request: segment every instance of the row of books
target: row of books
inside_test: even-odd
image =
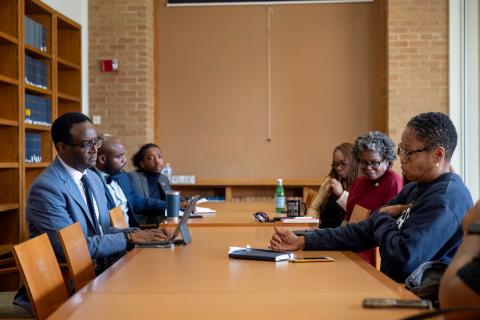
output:
[[[25,82],[28,84],[39,88],[46,89],[48,88],[48,65],[42,61],[31,57],[27,54],[25,57]]]
[[[51,125],[51,120],[52,116],[51,111],[51,101],[49,97],[38,96],[26,93],[25,96],[25,123],[38,125],[49,126]]]
[[[25,156],[25,162],[28,163],[38,163],[42,162],[42,140],[41,133],[37,133],[27,132],[25,136],[26,151]]]
[[[45,27],[40,23],[39,23],[27,16],[25,16],[25,21],[24,25],[25,29],[25,43],[29,45],[42,51],[47,51],[47,32]]]

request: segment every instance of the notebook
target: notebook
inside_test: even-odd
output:
[[[183,215],[177,225],[175,230],[169,239],[154,241],[145,242],[137,243],[135,247],[170,247],[174,245],[186,245],[192,241],[191,236],[188,229],[187,224],[188,220],[194,209],[199,198],[199,196],[194,196],[188,203],[185,211]],[[182,235],[182,239],[175,239],[180,234]]]
[[[286,252],[276,251],[265,249],[243,248],[237,248],[237,249],[229,251],[229,257],[236,259],[256,260],[267,261],[273,261],[275,262],[288,260],[294,257],[293,253]]]

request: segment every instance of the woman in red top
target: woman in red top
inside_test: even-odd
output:
[[[360,168],[364,175],[356,179],[351,186],[346,207],[347,211],[346,220],[349,221],[355,205],[359,205],[370,210],[372,212],[385,205],[395,196],[396,196],[403,186],[402,177],[391,168],[397,156],[395,151],[395,145],[389,137],[383,133],[375,131],[362,136],[358,137],[353,148],[353,154],[359,161]],[[375,267],[375,250],[369,250],[357,254]]]

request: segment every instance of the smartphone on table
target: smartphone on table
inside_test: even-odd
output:
[[[319,262],[332,262],[336,261],[332,258],[327,256],[319,256],[315,257],[295,257],[289,260],[290,262],[297,263]]]
[[[431,301],[427,300],[411,299],[400,299],[378,298],[368,298],[363,300],[362,306],[365,308],[400,308],[431,309],[432,307]]]

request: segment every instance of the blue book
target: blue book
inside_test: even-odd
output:
[[[30,57],[27,55],[25,55],[25,83],[30,84]]]
[[[47,49],[46,32],[46,28],[42,25],[41,29],[42,33],[41,41],[42,51],[45,51],[46,53]]]
[[[27,132],[25,136],[25,162],[30,163],[31,161],[31,134]]]
[[[33,122],[32,117],[32,95],[31,95],[27,93],[25,95],[25,123],[30,124]]]

